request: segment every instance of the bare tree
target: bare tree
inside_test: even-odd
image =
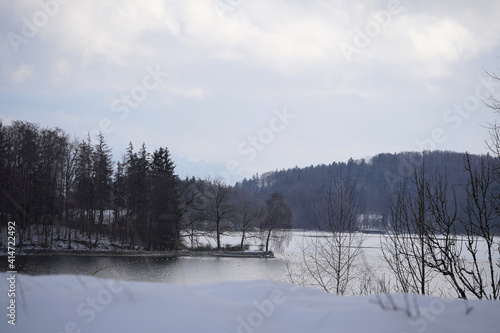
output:
[[[425,236],[424,240],[427,246],[428,251],[425,260],[426,266],[442,275],[457,294],[459,298],[466,299],[466,288],[462,282],[463,278],[461,268],[464,264],[462,240],[457,231],[459,227],[459,206],[455,189],[448,187],[447,176],[437,175],[433,179],[431,186],[428,187],[427,192],[429,207],[432,217],[432,223],[428,223],[425,229]]]
[[[344,181],[340,179],[333,180],[325,191],[315,210],[314,223],[317,229],[313,237],[308,237],[302,248],[302,270],[309,278],[314,286],[320,287],[329,293],[343,295],[348,291],[348,287],[353,281],[357,274],[356,267],[356,262],[362,253],[362,245],[365,239],[364,234],[356,233],[357,227],[357,218],[359,214],[359,209],[357,193],[354,184]]]
[[[199,237],[203,236],[202,228],[203,230],[202,222],[204,221],[205,215],[203,211],[204,207],[202,181],[197,181],[194,177],[190,179],[186,179],[179,184],[179,208],[181,216],[181,230],[182,234],[181,237],[188,237],[191,249],[198,244]]]
[[[425,241],[426,227],[430,220],[429,205],[427,201],[427,193],[429,186],[429,179],[426,174],[424,156],[422,156],[422,165],[419,169],[415,167],[411,178],[404,181],[397,192],[395,197],[390,201],[391,217],[391,224],[387,226],[387,235],[382,242],[381,247],[384,259],[396,278],[397,286],[405,293],[429,294],[429,284],[432,278],[432,271],[427,269],[425,259],[428,253],[427,245]]]
[[[231,188],[225,184],[221,178],[215,178],[217,179],[207,181],[207,188],[204,194],[207,206],[206,217],[208,221],[212,222],[215,228],[215,237],[217,245],[217,250],[221,250],[221,235],[222,235],[231,230],[230,220],[233,210],[232,206],[230,204],[230,194]]]
[[[271,242],[275,249],[279,251],[283,248],[284,242],[288,243],[291,238],[291,226],[292,210],[285,202],[283,195],[277,192],[271,194],[270,198],[267,201],[261,212],[261,225],[260,223],[261,236],[265,244],[265,249],[266,253],[269,252],[269,246]]]
[[[244,246],[245,239],[249,237],[249,235],[253,229],[257,226],[258,217],[260,212],[254,207],[250,201],[245,200],[240,203],[238,209],[239,217],[238,226],[241,232],[241,236],[240,249],[243,250]]]
[[[465,158],[465,168],[469,176],[467,187],[467,201],[464,208],[466,216],[461,219],[466,231],[466,248],[472,259],[472,267],[462,268],[463,272],[469,276],[471,282],[467,285],[467,289],[479,298],[494,299],[499,299],[500,295],[500,273],[495,268],[495,253],[497,245],[495,242],[495,235],[500,229],[499,218],[493,194],[494,181],[492,172],[493,164],[486,164],[483,158],[480,165],[475,167],[471,165],[471,161],[468,152]],[[486,245],[485,251],[487,266],[486,269],[480,265],[481,255],[479,245],[480,241]]]
[[[496,122],[490,125],[490,139],[487,143],[487,145],[490,150],[496,158],[495,162],[493,164],[493,175],[495,179],[495,183],[496,188],[494,196],[496,212],[500,214],[500,191],[498,191],[500,175],[500,126]],[[486,101],[486,105],[493,110],[498,114],[500,114],[500,100],[491,95]],[[495,81],[500,84],[500,76],[491,72],[486,73]],[[500,258],[497,263],[497,267],[500,268]],[[500,255],[500,243],[497,250]]]
[[[459,297],[464,299],[471,295],[480,299],[500,299],[500,272],[495,262],[495,252],[497,248],[495,241],[495,235],[499,230],[498,214],[495,206],[494,189],[493,166],[482,158],[480,163],[474,166],[467,152],[465,158],[465,170],[468,176],[466,187],[466,200],[457,206],[454,190],[451,194],[453,199],[447,199],[449,195],[446,184],[442,178],[438,178],[428,195],[433,217],[433,224],[426,226],[426,240],[429,251],[426,261],[427,266],[442,274],[451,285]],[[457,227],[461,230],[462,234],[457,233]]]
[[[493,122],[495,123],[489,125],[490,133],[490,139],[486,141],[486,143],[489,149],[496,157],[500,157],[500,126],[497,122]],[[493,96],[491,96],[486,99],[485,104],[497,113],[500,114],[500,101]],[[496,82],[500,82],[500,78],[496,73],[487,72],[487,75]],[[498,168],[495,169],[498,170]]]
[[[469,294],[481,299],[500,299],[500,263],[495,261],[496,251],[500,252],[500,248],[495,241],[495,235],[500,231],[499,210],[498,180],[500,176],[500,167],[499,163],[500,151],[500,127],[496,122],[490,125],[490,140],[486,142],[490,150],[497,158],[493,161],[482,157],[479,164],[473,165],[469,153],[465,154],[465,170],[469,178],[465,186],[466,198],[464,202],[458,203],[455,189],[448,190],[446,177],[437,176],[431,186],[427,188],[427,199],[431,211],[432,219],[427,222],[423,230],[425,234],[424,240],[427,248],[424,265],[441,274],[448,281],[459,297],[465,299]],[[485,100],[485,104],[496,112],[500,114],[500,102],[493,95]],[[495,81],[500,81],[500,77],[491,73],[487,74]]]
[[[415,170],[410,183],[406,181],[402,184],[396,200],[392,204],[392,226],[382,247],[385,260],[395,276],[399,288],[404,292],[428,294],[430,282],[436,274],[440,274],[456,293],[459,298],[466,299],[470,294],[480,299],[498,299],[500,288],[500,273],[495,261],[497,246],[495,242],[495,234],[499,229],[498,216],[494,205],[492,167],[483,160],[477,165],[472,165],[469,154],[465,154],[465,170],[468,176],[468,181],[465,188],[466,196],[463,202],[457,202],[456,189],[448,187],[446,176],[436,175],[432,178],[426,176],[424,166],[419,171]]]

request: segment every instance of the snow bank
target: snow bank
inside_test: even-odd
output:
[[[116,281],[82,276],[28,276],[19,274],[15,276],[15,298],[7,298],[8,291],[12,286],[9,274],[0,274],[0,300],[4,314],[0,323],[0,332],[42,332],[46,333],[121,332],[215,332],[219,333],[230,332],[302,332],[468,332],[498,332],[500,325],[500,302],[480,301],[443,300],[429,297],[394,295],[390,299],[385,296],[339,297],[326,294],[318,290],[294,287],[290,285],[266,281],[222,282],[208,285],[184,286],[154,283]],[[7,322],[12,319],[7,316],[10,299],[15,299],[15,327]],[[408,309],[415,316],[411,319],[402,311],[392,311],[391,299],[401,309]],[[382,303],[389,310],[382,310]]]

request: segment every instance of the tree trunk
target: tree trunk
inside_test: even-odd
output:
[[[217,246],[217,250],[220,250],[221,249],[220,236],[220,221],[218,221],[216,226]]]
[[[269,243],[272,230],[270,229],[268,232],[268,234],[266,240],[266,247],[265,251],[266,253],[269,252]]]
[[[242,237],[241,239],[240,250],[244,251],[243,250],[245,235],[245,229],[243,229]]]

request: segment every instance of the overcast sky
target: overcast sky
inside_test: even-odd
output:
[[[189,1],[143,0],[22,0],[1,0],[0,5],[0,116],[5,124],[17,119],[38,123],[43,127],[58,127],[81,138],[101,130],[118,160],[131,140],[137,150],[144,141],[150,152],[164,145],[171,151],[180,175],[209,176],[222,175],[231,183],[255,173],[364,158],[383,152],[417,151],[432,149],[485,153],[486,125],[497,117],[482,103],[486,96],[500,96],[500,85],[491,84],[484,71],[500,73],[500,1],[430,0],[373,1],[225,0]]]

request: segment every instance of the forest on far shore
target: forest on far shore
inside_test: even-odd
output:
[[[295,228],[304,229],[315,229],[314,215],[315,205],[319,202],[325,191],[333,181],[341,182],[350,186],[354,187],[361,226],[383,229],[385,224],[389,221],[391,214],[390,202],[395,196],[402,184],[417,171],[424,167],[427,177],[444,176],[449,190],[455,192],[457,202],[465,202],[467,194],[466,184],[470,181],[470,176],[466,168],[466,153],[446,151],[426,151],[423,152],[382,153],[372,157],[368,160],[364,159],[355,160],[351,158],[348,162],[336,162],[326,165],[320,165],[269,172],[246,179],[236,184],[235,189],[249,191],[256,198],[264,200],[268,194],[277,191],[284,195],[288,204],[292,206],[294,215],[292,224]],[[478,168],[483,164],[491,167],[492,178],[497,160],[489,154],[481,155],[469,154],[469,158],[472,166]]]
[[[445,151],[386,153],[365,159],[269,172],[246,179],[231,186],[219,179],[179,178],[175,171],[175,165],[166,146],[149,152],[145,143],[137,149],[130,144],[121,161],[113,161],[111,152],[102,133],[94,143],[89,139],[72,138],[59,128],[42,128],[38,125],[22,121],[16,121],[7,126],[0,123],[0,217],[5,221],[16,220],[21,242],[31,239],[32,226],[36,226],[42,235],[41,245],[50,248],[55,239],[63,239],[71,247],[78,234],[88,238],[88,248],[95,246],[103,235],[124,248],[154,250],[178,249],[188,246],[195,246],[198,237],[212,237],[220,250],[220,236],[231,231],[242,232],[242,249],[246,237],[259,235],[270,240],[279,240],[279,229],[315,229],[318,205],[325,193],[335,184],[350,187],[356,198],[351,204],[356,204],[357,228],[373,228],[384,229],[391,222],[392,204],[403,185],[411,189],[417,185],[408,180],[418,170],[424,170],[428,178],[443,177],[454,200],[459,203],[467,201],[467,185],[470,179],[465,162],[477,169],[494,165],[497,160],[488,154],[483,156]],[[276,207],[280,209],[280,218],[274,217]]]

